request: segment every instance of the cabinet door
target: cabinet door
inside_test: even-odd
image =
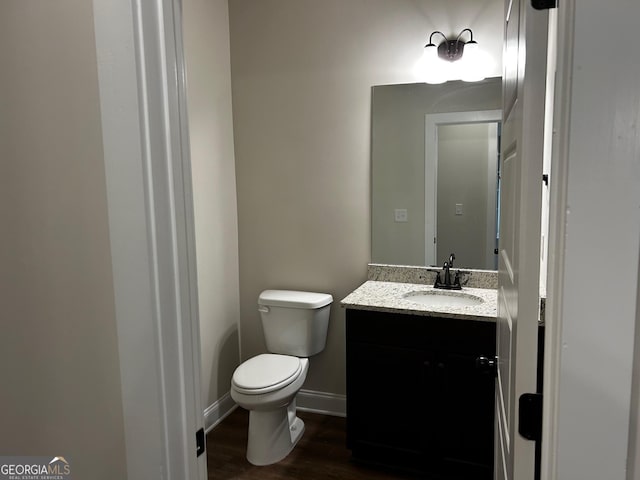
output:
[[[432,374],[431,362],[426,354],[419,350],[350,342],[347,356],[347,399],[348,443],[355,457],[382,464],[403,466],[410,469],[421,467],[425,460],[424,450],[431,447],[432,431],[425,429],[425,415],[432,410],[431,403],[434,397],[425,391],[425,386],[429,381],[428,376]]]
[[[494,376],[490,373],[484,373],[474,367],[477,356],[468,353],[440,352],[437,357],[436,368],[438,379],[436,383],[441,389],[437,410],[442,414],[438,416],[439,422],[436,428],[440,432],[437,450],[442,460],[442,471],[447,474],[447,478],[473,479],[477,480],[484,479],[491,480],[493,476],[494,445],[493,440],[494,418]],[[493,352],[486,352],[487,357]]]

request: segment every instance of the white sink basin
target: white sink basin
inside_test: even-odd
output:
[[[432,290],[428,291],[415,291],[404,295],[405,300],[428,306],[437,307],[464,307],[480,305],[485,301],[482,298],[457,291],[437,290]]]

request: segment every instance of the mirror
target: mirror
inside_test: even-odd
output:
[[[414,84],[374,86],[372,92],[372,195],[371,200],[372,222],[372,262],[401,265],[441,265],[451,252],[456,252],[456,265],[465,268],[496,269],[495,249],[499,213],[497,174],[501,109],[501,78],[491,78],[478,83],[450,82],[440,85]]]

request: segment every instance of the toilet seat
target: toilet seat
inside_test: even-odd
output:
[[[235,370],[232,380],[232,384],[235,390],[241,393],[252,395],[262,394],[274,391],[282,388],[290,384],[296,380],[302,371],[302,366],[299,358],[294,356],[275,354],[260,354],[244,362]]]

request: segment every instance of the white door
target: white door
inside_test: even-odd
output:
[[[499,480],[529,480],[534,478],[535,443],[518,435],[518,399],[524,393],[536,392],[537,333],[539,309],[539,263],[545,81],[548,12],[534,10],[528,0],[505,0],[505,36],[503,88],[503,131],[501,151],[501,214],[500,223],[497,340],[498,374],[496,393],[496,449],[495,478]]]

